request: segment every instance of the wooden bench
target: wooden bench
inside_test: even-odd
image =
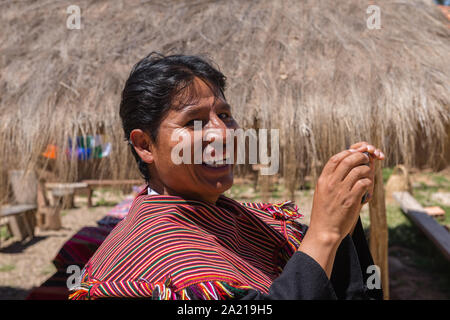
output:
[[[54,206],[61,206],[62,209],[74,208],[74,199],[75,191],[81,189],[88,189],[88,184],[80,182],[70,183],[48,182],[45,185],[45,190],[50,190],[52,197],[52,202]]]
[[[406,192],[394,192],[393,197],[400,205],[403,212],[436,246],[443,254],[446,259],[450,261],[450,233],[441,225],[428,215],[423,207],[414,199],[410,193]]]
[[[28,238],[33,238],[34,236],[35,218],[35,214],[37,207],[36,205],[31,205],[21,204],[19,205],[13,205],[2,207],[0,210],[0,218],[7,218],[9,223],[10,228],[14,238],[19,241],[22,241]]]
[[[87,202],[88,207],[92,207],[92,199],[93,193],[95,188],[104,187],[115,187],[128,186],[139,185],[143,184],[143,180],[84,180],[81,182],[87,184],[88,192],[88,204]]]
[[[51,230],[59,230],[62,226],[61,218],[60,214],[61,208],[61,203],[62,202],[58,201],[52,205],[47,197],[46,192],[46,184],[44,179],[42,179],[38,182],[37,195],[37,204],[38,208],[36,216],[37,216],[37,226],[44,230],[50,229]]]

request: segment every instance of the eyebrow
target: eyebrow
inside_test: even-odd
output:
[[[207,105],[203,104],[201,105],[188,105],[184,107],[180,110],[180,112],[188,116],[194,115],[199,113],[200,112],[204,109],[209,109],[211,105]],[[231,110],[231,106],[226,102],[219,102],[216,108],[224,108],[227,110]]]

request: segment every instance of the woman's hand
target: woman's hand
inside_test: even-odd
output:
[[[361,152],[367,152],[371,155],[370,160],[369,166],[372,170],[372,180],[373,180],[375,172],[374,171],[374,161],[375,159],[379,160],[383,160],[385,159],[385,155],[384,154],[380,149],[376,149],[373,145],[371,145],[366,142],[358,142],[358,143],[351,145],[349,149],[352,149]],[[369,196],[364,203],[368,203],[371,198],[373,194],[373,192],[374,184],[372,183],[371,187],[368,192]]]
[[[324,270],[326,274],[330,278],[337,248],[344,237],[352,231],[357,221],[362,205],[361,201],[365,193],[369,193],[366,203],[370,199],[373,191],[374,173],[374,159],[382,160],[386,157],[382,152],[366,142],[360,142],[351,146],[349,150],[343,151],[333,156],[326,164],[316,184],[310,223],[309,228],[298,250],[307,254],[315,260]],[[362,153],[367,152],[369,156]]]
[[[369,195],[365,203],[369,201],[373,193],[374,181],[374,163],[375,159],[382,160],[385,158],[383,152],[366,142],[359,142],[351,146],[349,150],[343,151],[333,156],[326,164],[317,182],[314,197],[309,231],[313,231],[319,233],[322,238],[339,241],[352,231],[357,221],[362,205],[361,201],[366,191]],[[368,157],[362,152],[367,152],[370,156]]]

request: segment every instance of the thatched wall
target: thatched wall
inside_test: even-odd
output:
[[[436,168],[445,164],[445,145],[449,138],[445,126],[450,123],[450,31],[445,17],[431,1],[371,1],[351,0],[335,2],[318,0],[298,1],[217,1],[201,0],[179,1],[76,1],[81,9],[81,30],[69,30],[66,26],[67,8],[73,1],[4,1],[0,3],[0,146],[1,153],[0,199],[4,199],[7,170],[35,166],[49,142],[65,150],[69,136],[95,133],[100,122],[113,145],[112,156],[97,162],[93,170],[84,171],[83,176],[117,178],[138,177],[138,172],[123,137],[118,114],[118,108],[122,86],[133,64],[150,52],[206,54],[213,59],[228,78],[227,96],[242,127],[280,128],[282,162],[282,172],[292,184],[313,171],[319,172],[325,161],[333,154],[361,139],[370,140],[379,137],[381,146],[386,152],[388,165],[402,163]],[[62,181],[79,179],[79,161],[66,161],[62,156],[51,166]],[[381,10],[381,30],[367,29],[367,6],[377,4]]]

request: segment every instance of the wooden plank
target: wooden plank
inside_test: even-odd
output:
[[[44,184],[47,189],[80,189],[87,188],[88,186],[88,184],[83,182],[69,183],[62,183],[48,182]]]
[[[53,197],[62,197],[70,195],[73,195],[75,191],[74,190],[73,188],[53,188],[51,192]]]
[[[15,206],[10,206],[1,208],[0,212],[0,216],[8,216],[15,215],[26,212],[28,211],[37,209],[37,206],[35,205],[13,205]]]
[[[87,184],[89,187],[94,186],[106,186],[135,185],[140,185],[144,183],[143,180],[83,180],[82,182]]]
[[[87,184],[88,194],[88,200],[87,204],[88,208],[93,206],[92,199],[94,190],[93,189],[97,187],[115,186],[134,185],[141,185],[145,182],[142,180],[138,180],[133,179],[129,180],[84,180],[81,182]]]
[[[407,192],[396,192],[392,195],[399,203],[404,213],[438,248],[442,252],[446,259],[450,261],[450,233],[441,225],[428,215],[423,207]]]
[[[45,184],[45,190],[50,189],[52,197],[52,204],[55,206],[60,205],[60,201],[63,209],[68,208],[74,208],[74,195],[76,190],[81,189],[87,189],[89,188],[87,183],[80,182],[70,183],[60,183],[50,182]]]

